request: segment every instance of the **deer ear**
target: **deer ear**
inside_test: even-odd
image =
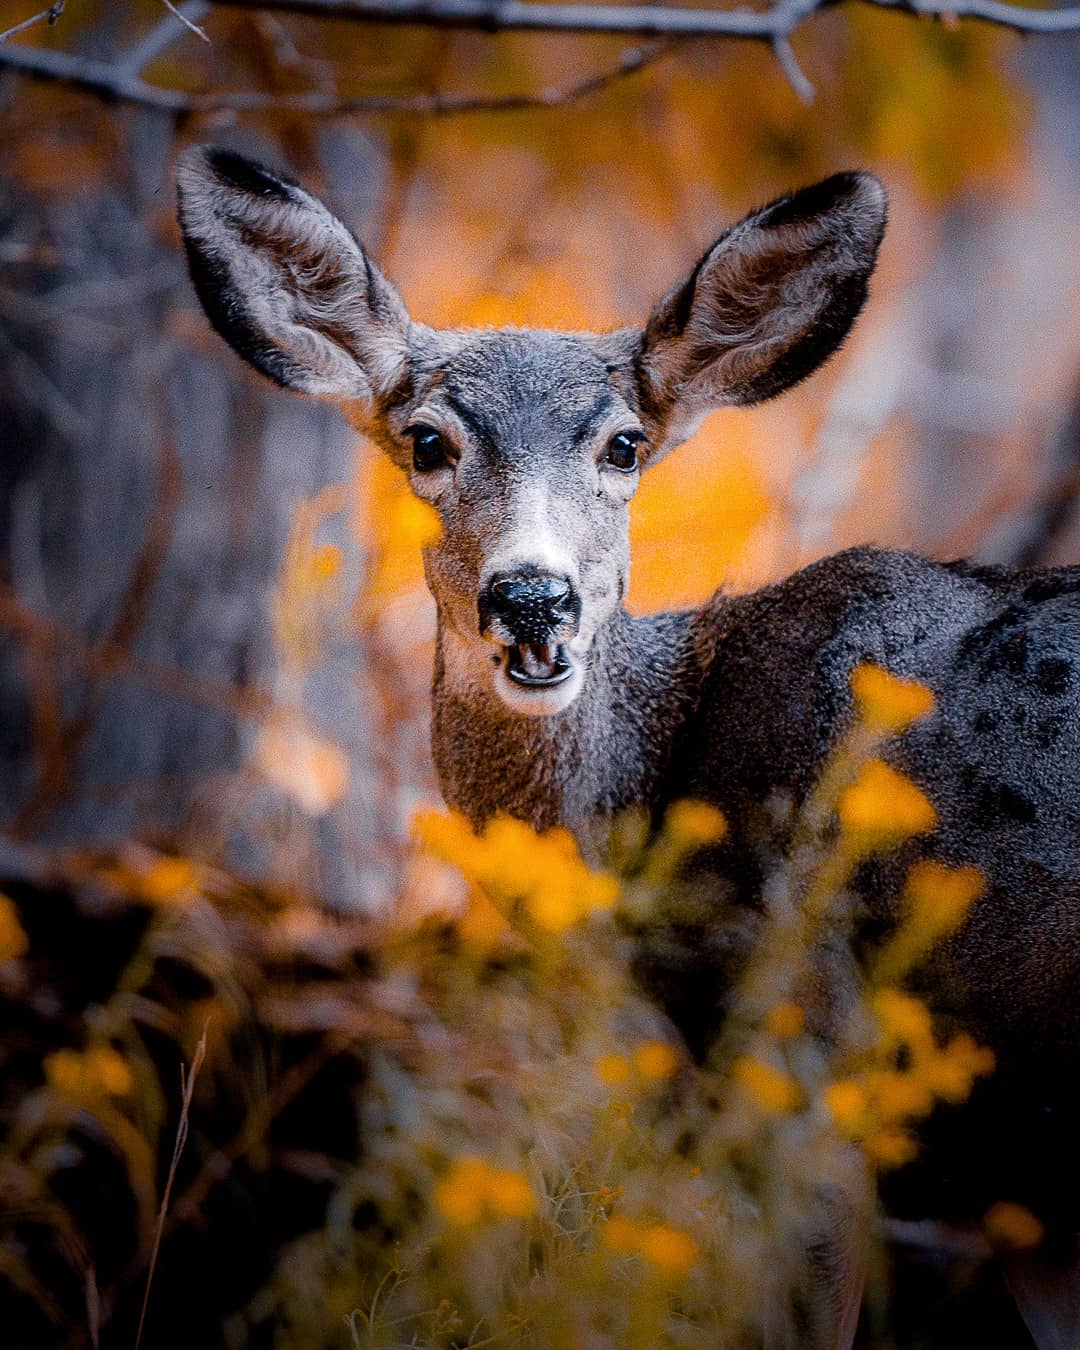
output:
[[[200,146],[184,154],[177,169],[179,213],[193,283],[209,319],[220,335],[247,361],[282,386],[310,395],[372,403],[395,386],[405,367],[410,320],[399,295],[373,265],[352,233],[317,199],[290,180],[230,151]]]
[[[687,280],[657,305],[645,328],[637,362],[642,410],[665,429],[666,438],[713,407],[756,403],[780,393],[812,373],[840,346],[864,303],[886,220],[886,192],[875,177],[862,173],[842,173],[765,206],[729,229],[705,254]]]

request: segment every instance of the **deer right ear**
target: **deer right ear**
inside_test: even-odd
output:
[[[232,152],[201,146],[184,154],[177,169],[179,212],[192,281],[214,329],[246,360],[280,385],[302,393],[345,401],[374,402],[398,384],[405,366],[410,319],[396,290],[375,268],[354,236],[320,201],[290,180]]]
[[[656,307],[640,339],[636,365],[640,402],[656,445],[677,443],[706,411],[721,406],[753,404],[779,394],[816,370],[842,343],[863,305],[886,221],[886,193],[877,179],[867,173],[842,173],[767,205],[730,228],[704,255],[689,277]]]

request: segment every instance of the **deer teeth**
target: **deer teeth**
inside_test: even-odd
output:
[[[521,666],[530,677],[542,679],[550,677],[554,672],[554,651],[551,644],[522,644],[519,648]]]
[[[506,671],[515,682],[529,686],[547,686],[561,683],[571,675],[573,667],[562,644],[550,643],[517,644],[507,650]]]

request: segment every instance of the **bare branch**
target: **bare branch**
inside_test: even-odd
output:
[[[814,102],[814,87],[799,65],[789,37],[776,37],[772,43],[773,53],[782,72],[798,98],[807,106]]]
[[[115,65],[54,51],[17,46],[0,50],[0,67],[7,66],[35,78],[64,83],[106,98],[148,106],[177,115],[220,113],[224,111],[295,111],[322,117],[385,113],[411,113],[436,116],[563,106],[600,91],[610,84],[640,70],[663,54],[666,46],[628,50],[612,68],[570,86],[527,93],[488,96],[438,92],[403,95],[341,97],[316,90],[284,96],[253,91],[213,94],[191,93],[146,82],[125,64]]]
[[[517,30],[679,37],[722,36],[769,41],[789,36],[804,18],[838,0],[796,0],[765,11],[670,8],[656,5],[605,5],[544,3],[533,0],[214,0],[215,4],[232,7],[269,9],[326,17],[336,17],[388,24],[413,24],[494,31]],[[1024,8],[998,0],[862,0],[879,7],[938,18],[972,18],[1028,33],[1080,30],[1080,8],[1038,10]]]
[[[50,26],[55,23],[65,10],[66,0],[56,0],[48,8],[9,28],[0,33],[0,43],[1,43],[43,21],[47,22]]]
[[[654,5],[605,5],[544,3],[539,0],[209,0],[212,4],[364,21],[492,31],[508,29],[554,32],[599,33],[659,37],[671,42],[692,37],[720,37],[769,43],[786,78],[803,102],[812,100],[813,88],[797,63],[790,39],[796,28],[812,15],[843,0],[784,0],[767,11],[668,8]],[[159,28],[119,62],[110,64],[51,50],[0,45],[0,64],[38,78],[70,84],[106,98],[144,105],[177,115],[282,110],[323,117],[386,113],[411,113],[436,116],[562,106],[582,98],[643,67],[667,48],[627,51],[615,67],[567,88],[506,95],[441,94],[432,91],[407,95],[341,97],[327,90],[280,95],[249,91],[202,94],[154,85],[139,77],[144,61],[169,44],[170,34]],[[869,5],[949,21],[965,17],[1004,26],[1022,34],[1080,31],[1080,8],[1029,10],[998,0],[860,0]],[[171,15],[204,36],[195,16],[207,0],[190,0],[178,9],[168,0]],[[63,0],[4,35],[0,39],[62,11]]]
[[[203,29],[183,12],[183,7],[178,8],[171,0],[161,0],[166,9],[192,33],[208,45],[212,45],[209,37]]]

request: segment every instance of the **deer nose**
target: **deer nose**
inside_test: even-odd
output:
[[[576,633],[580,615],[580,602],[569,580],[555,575],[524,571],[494,576],[481,594],[479,604],[481,632],[490,632],[494,625],[506,631],[495,635],[519,643],[541,643],[553,640],[566,640]]]

